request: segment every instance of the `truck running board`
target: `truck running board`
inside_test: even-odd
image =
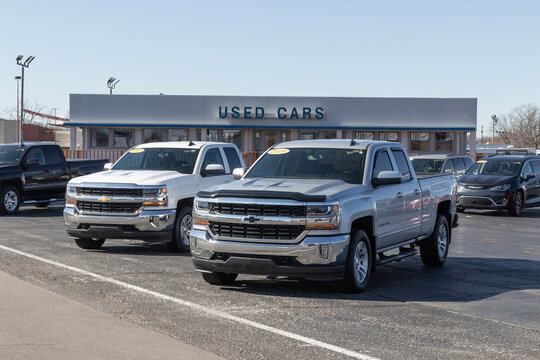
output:
[[[381,265],[394,261],[399,261],[404,258],[415,255],[419,252],[416,248],[412,248],[410,249],[405,249],[398,254],[393,255],[389,256],[385,256],[381,253],[379,254],[379,258],[376,262],[376,265]]]

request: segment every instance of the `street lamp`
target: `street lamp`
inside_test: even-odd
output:
[[[492,121],[492,144],[494,144],[494,141],[495,127],[496,126],[499,119],[498,119],[496,115],[492,115],[491,117]]]
[[[24,58],[22,57],[24,56],[20,55],[16,58],[17,65],[21,65],[21,111],[20,115],[21,119],[19,123],[19,140],[22,146],[23,141],[23,137],[22,126],[24,119],[24,68],[28,68],[30,63],[36,58],[34,56],[30,56],[23,62],[20,61]]]
[[[112,77],[110,77],[107,82],[107,86],[110,90],[110,94],[112,94],[112,92],[116,85],[120,80],[116,80],[116,78]]]
[[[17,82],[17,96],[16,115],[16,141],[18,141],[19,137],[19,120],[20,122],[19,115],[19,80],[21,80],[21,76],[16,76],[14,77]]]

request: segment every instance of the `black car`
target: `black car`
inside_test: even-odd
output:
[[[512,216],[520,216],[524,207],[540,206],[540,156],[492,156],[478,161],[458,180],[458,200],[457,205],[460,212],[467,208],[478,209],[507,209]]]

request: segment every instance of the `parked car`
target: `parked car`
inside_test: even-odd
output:
[[[192,205],[194,196],[199,190],[232,181],[232,169],[245,167],[238,148],[234,144],[210,142],[183,142],[148,143],[134,147],[121,157],[114,165],[107,164],[108,171],[77,178],[68,183],[64,216],[67,234],[75,238],[76,245],[85,249],[99,249],[106,239],[140,239],[149,242],[166,242],[172,252],[189,251],[189,233],[192,223]]]
[[[334,281],[339,291],[358,292],[364,289],[375,266],[417,254],[416,246],[420,247],[421,260],[428,266],[439,266],[445,264],[451,239],[451,228],[458,225],[455,209],[456,182],[453,176],[444,174],[418,179],[403,146],[398,143],[381,141],[331,140],[283,142],[264,153],[246,173],[241,169],[235,169],[234,177],[241,180],[205,191],[200,191],[195,199],[193,230],[190,234],[193,263],[205,281],[211,284],[225,284],[233,282],[239,273],[280,276],[292,276],[308,279]]]
[[[470,157],[465,155],[453,155],[434,154],[430,155],[419,155],[411,157],[411,162],[418,177],[423,177],[443,173],[453,174],[457,179],[463,175],[468,168],[474,164],[474,160]]]
[[[102,171],[107,160],[66,160],[60,147],[54,144],[38,143],[26,143],[22,145],[18,144],[0,144],[0,214],[11,215],[17,213],[21,203],[33,204],[37,207],[47,207],[50,202],[64,199],[67,184],[69,180],[78,176]]]
[[[524,207],[540,206],[540,156],[513,156],[491,156],[478,161],[458,180],[458,211],[462,212],[466,209],[507,209],[512,216],[520,216]]]

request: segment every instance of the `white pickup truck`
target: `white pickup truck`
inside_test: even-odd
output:
[[[291,276],[309,279],[335,281],[339,291],[360,292],[366,287],[370,274],[376,266],[417,254],[416,246],[420,247],[421,260],[428,266],[439,266],[445,263],[451,239],[451,228],[457,225],[456,203],[457,185],[453,176],[444,174],[418,179],[402,144],[382,141],[316,140],[284,142],[274,147],[261,156],[245,175],[242,169],[235,170],[233,175],[240,180],[198,193],[195,199],[193,226],[190,237],[194,265],[209,284],[225,284],[234,281],[239,273],[278,276]]]
[[[85,249],[99,249],[106,239],[139,239],[149,242],[166,242],[171,251],[178,252],[189,251],[189,234],[192,224],[192,205],[195,194],[202,189],[232,181],[232,171],[236,168],[246,168],[241,155],[235,144],[211,142],[190,142],[179,142],[148,143],[134,147],[121,157],[114,165],[110,164],[104,165],[108,170],[72,179],[67,185],[64,218],[67,232],[75,241],[78,246]]]

